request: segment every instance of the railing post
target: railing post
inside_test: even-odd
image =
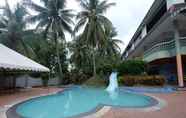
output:
[[[180,39],[178,28],[178,21],[176,20],[173,21],[174,35],[175,44],[176,54],[177,68],[178,79],[179,87],[184,87],[184,81],[183,74],[182,59],[180,47],[181,47],[180,44],[179,38]]]

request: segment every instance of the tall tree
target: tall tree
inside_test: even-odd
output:
[[[68,46],[70,50],[71,54],[71,60],[70,60],[72,64],[75,68],[77,70],[84,73],[91,72],[93,71],[89,69],[91,66],[92,65],[90,61],[91,57],[89,47],[88,49],[87,45],[85,45],[81,37],[83,36],[81,35],[80,35],[76,37],[75,38],[72,42],[67,43],[69,44]]]
[[[20,4],[17,4],[15,8],[15,9],[12,10],[9,5],[7,1],[8,0],[5,0],[5,6],[2,7],[2,13],[0,17],[0,32],[1,42],[10,48],[11,48],[21,53],[30,57],[31,52],[33,53],[31,49],[25,42],[25,36],[31,32],[33,31],[26,29],[26,18],[27,12],[25,8]]]
[[[56,42],[54,42],[50,39],[47,40],[43,39],[43,36],[41,32],[40,34],[36,34],[32,36],[28,37],[29,38],[33,40],[29,40],[28,39],[27,44],[30,45],[35,53],[35,57],[33,59],[40,63],[41,64],[49,68],[50,68],[51,72],[51,75],[56,76],[58,75],[58,64],[56,58],[57,57],[55,51],[56,53],[55,43]],[[66,56],[67,51],[64,46],[64,45],[60,43],[59,49],[60,55],[60,59],[61,59],[60,61],[63,68],[61,69],[63,69],[63,73],[67,72],[67,61]]]
[[[104,48],[101,48],[99,52],[102,54],[100,55],[107,56],[111,56],[116,57],[121,54],[121,50],[118,44],[123,44],[123,42],[119,39],[116,38],[117,34],[117,32],[115,28],[113,26],[112,28],[105,31],[106,37],[107,37],[107,41],[103,47]]]
[[[92,56],[93,68],[94,76],[96,76],[96,70],[95,51],[99,48],[100,48],[104,45],[105,45],[107,38],[105,34],[105,32],[106,30],[111,28],[112,26],[112,24],[108,18],[104,16],[104,13],[112,6],[116,4],[114,3],[108,3],[107,0],[99,1],[101,0],[76,0],[79,2],[82,9],[83,10],[78,13],[76,18],[78,22],[75,27],[74,31],[74,35],[75,34],[81,30],[83,27],[84,29],[82,35],[83,40],[84,38],[84,43],[88,45],[91,50]]]
[[[37,30],[42,30],[46,33],[44,33],[44,38],[47,39],[47,35],[51,34],[53,35],[53,39],[55,43],[56,47],[56,52],[59,68],[59,76],[61,80],[61,82],[63,82],[62,77],[62,67],[60,62],[59,47],[59,43],[60,43],[64,42],[65,38],[65,32],[72,33],[71,23],[72,25],[73,23],[72,19],[73,17],[72,10],[66,8],[66,0],[42,0],[40,1],[44,4],[42,5],[37,4],[30,0],[24,0],[24,4],[27,6],[28,6],[33,10],[37,12],[37,14],[36,15],[32,15],[29,19],[30,22],[34,23],[38,22],[36,29]]]

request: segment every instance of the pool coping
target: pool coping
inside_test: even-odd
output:
[[[127,106],[129,107],[125,106],[111,105],[103,104],[99,104],[94,108],[91,110],[87,112],[81,113],[77,115],[69,117],[65,117],[68,118],[80,118],[89,116],[94,115],[101,110],[104,110],[104,108],[107,108],[107,111],[105,111],[106,113],[109,109],[114,108],[122,108],[135,110],[139,110],[152,109],[152,108],[157,106],[159,107],[160,100],[156,97],[149,95],[150,94],[134,93],[139,95],[143,95],[145,96],[150,98],[148,99],[152,100],[150,102],[151,104],[145,106],[139,107],[140,106],[135,107]],[[74,89],[73,85],[72,87],[67,87],[65,88],[61,91],[48,94],[32,97],[24,100],[23,100],[9,108],[6,112],[6,114],[7,118],[26,118],[22,116],[16,112],[16,108],[17,109],[19,105],[23,104],[34,99],[37,99],[41,97],[49,96],[64,92],[65,91],[70,89]],[[129,92],[132,93],[134,92]]]

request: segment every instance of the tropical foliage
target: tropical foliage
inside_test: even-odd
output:
[[[5,0],[5,6],[1,7],[2,13],[0,16],[0,42],[17,51],[21,53],[50,68],[53,77],[58,76],[61,80],[61,84],[69,83],[83,83],[87,79],[91,77],[96,78],[96,75],[107,76],[112,70],[117,68],[117,66],[121,61],[121,51],[119,45],[117,44],[122,43],[117,37],[117,32],[110,20],[104,15],[110,7],[115,5],[115,3],[110,3],[106,0],[77,0],[82,10],[76,14],[73,14],[73,10],[67,8],[67,0],[40,0],[40,3],[36,3],[31,0],[24,0],[15,6],[14,9],[10,8],[7,0]],[[73,40],[67,42],[66,35],[68,33],[71,35]],[[75,21],[73,18],[75,15]],[[45,84],[48,81],[44,81]]]
[[[127,60],[129,61],[124,61],[120,64],[119,65],[117,68],[118,71],[120,75],[141,75],[146,73],[146,69],[147,65],[146,67],[146,62],[139,60]]]
[[[27,11],[26,10],[22,5],[18,4],[16,6],[14,10],[10,9],[10,7],[7,1],[8,0],[5,0],[6,5],[1,8],[1,9],[3,12],[4,13],[0,15],[0,32],[1,42],[11,48],[25,55],[30,56],[30,55],[32,52],[31,48],[25,43],[26,37],[26,36],[30,35],[32,31],[26,29],[26,25],[27,21],[26,22],[25,16],[27,15]]]
[[[154,75],[150,75],[152,76],[144,75],[132,76],[124,75],[126,76],[121,76],[119,80],[119,84],[121,85],[128,86],[143,85],[148,86],[164,86],[166,82],[166,80],[164,76]]]
[[[112,3],[108,3],[107,0],[102,1],[98,0],[78,0],[82,9],[82,11],[81,11],[77,14],[76,19],[79,22],[75,25],[74,34],[78,32],[83,28],[82,36],[81,36],[83,41],[85,45],[87,45],[90,51],[91,57],[92,55],[92,60],[94,76],[96,76],[96,51],[103,48],[107,43],[108,39],[105,32],[112,28],[112,24],[110,20],[106,17],[105,18],[104,13],[112,6],[116,4]]]
[[[39,14],[31,16],[30,17],[28,20],[32,23],[40,22],[37,25],[36,30],[43,31],[44,31],[44,36],[43,38],[47,39],[47,37],[49,34],[51,38],[51,35],[56,48],[56,52],[58,65],[59,71],[59,76],[61,79],[62,81],[62,66],[60,60],[60,54],[59,50],[61,43],[64,43],[65,39],[65,31],[69,33],[73,33],[72,32],[71,24],[73,24],[72,17],[73,17],[72,10],[66,8],[66,0],[41,0],[41,1],[43,4],[43,6],[35,3],[30,0],[25,0],[24,4]]]

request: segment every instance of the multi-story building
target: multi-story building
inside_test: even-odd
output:
[[[184,74],[186,74],[186,0],[155,0],[153,4],[145,17],[138,28],[125,50],[123,54],[123,58],[127,60],[134,59],[142,59],[147,62],[148,62],[148,66],[151,73],[153,73],[165,75],[168,81],[177,81],[180,87],[184,87]]]

